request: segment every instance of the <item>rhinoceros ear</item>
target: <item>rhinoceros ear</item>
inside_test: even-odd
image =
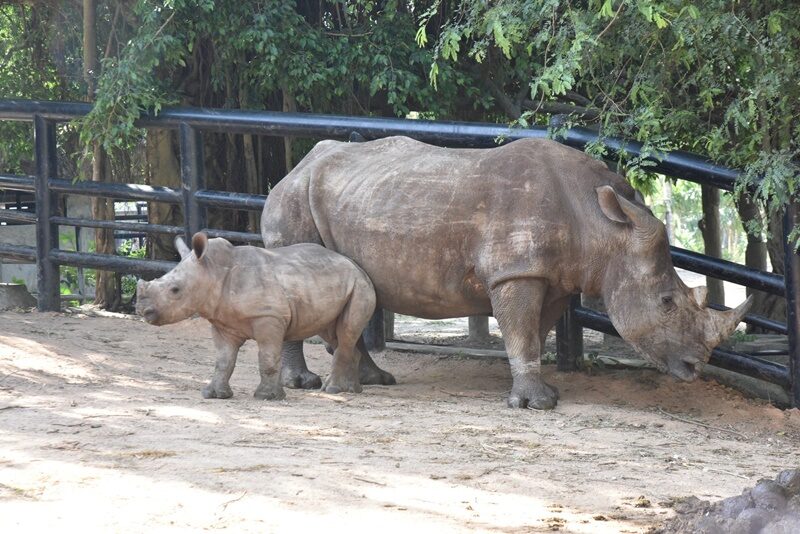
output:
[[[613,221],[621,223],[630,223],[630,219],[625,214],[621,208],[620,204],[620,200],[616,193],[611,186],[605,185],[597,188],[596,189],[599,204],[602,211],[606,217]]]
[[[181,258],[184,258],[191,253],[191,251],[186,244],[181,236],[176,236],[174,243],[175,247],[179,254]]]
[[[202,232],[198,232],[193,235],[192,240],[192,248],[195,254],[198,259],[202,259],[207,249],[208,239],[207,235]]]
[[[649,237],[659,231],[659,222],[646,208],[639,206],[635,203],[617,194],[611,186],[606,185],[597,188],[596,190],[601,209],[608,218],[616,222],[633,224],[636,230],[639,235]]]

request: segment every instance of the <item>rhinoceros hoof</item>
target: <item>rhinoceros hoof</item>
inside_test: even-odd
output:
[[[358,393],[362,393],[362,386],[352,380],[341,379],[337,379],[331,376],[326,379],[321,388],[323,392],[334,394],[338,394],[343,392]]]
[[[519,385],[515,383],[507,402],[509,407],[514,408],[530,408],[542,410],[547,410],[555,408],[559,395],[558,390],[542,381],[538,380],[524,383]]]
[[[322,379],[317,375],[307,370],[297,372],[290,370],[284,369],[281,377],[283,386],[294,389],[319,389],[322,384]]]
[[[396,380],[392,374],[377,368],[362,368],[360,371],[360,383],[364,385],[396,385]]]
[[[203,398],[208,399],[227,399],[232,397],[233,393],[231,389],[228,385],[222,386],[216,386],[212,383],[208,383],[201,391]]]
[[[276,386],[260,384],[257,388],[254,393],[254,398],[262,400],[283,400],[286,396],[283,388],[279,385]]]

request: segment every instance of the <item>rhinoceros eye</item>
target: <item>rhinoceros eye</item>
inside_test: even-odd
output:
[[[176,286],[172,286],[170,289],[170,291],[172,295],[176,295],[180,292],[180,288]]]
[[[665,295],[661,297],[661,300],[662,304],[666,306],[670,306],[674,304],[673,296],[669,295]]]

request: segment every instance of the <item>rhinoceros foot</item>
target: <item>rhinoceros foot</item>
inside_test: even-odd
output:
[[[201,389],[201,393],[204,399],[227,399],[232,397],[233,393],[229,385],[221,385],[211,382]]]
[[[558,390],[554,387],[549,385],[539,378],[523,378],[515,378],[510,395],[507,402],[509,407],[514,408],[530,408],[542,410],[552,409],[556,406],[559,395]]]
[[[294,389],[319,389],[322,384],[322,380],[320,376],[306,369],[305,370],[286,367],[283,367],[281,374],[281,381],[283,386]]]
[[[360,383],[366,385],[396,385],[396,380],[392,374],[377,367],[360,367]]]
[[[331,374],[324,382],[321,388],[323,392],[334,394],[345,392],[356,393],[362,393],[362,385],[356,381],[346,377],[338,377],[333,374]]]
[[[282,387],[279,383],[274,384],[262,382],[256,389],[254,393],[254,398],[262,400],[281,400],[285,398],[285,393]]]

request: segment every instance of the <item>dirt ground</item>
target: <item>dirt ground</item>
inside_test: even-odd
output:
[[[691,494],[710,501],[729,496],[783,469],[800,465],[800,412],[782,411],[711,382],[680,383],[649,370],[562,374],[547,366],[544,374],[562,392],[558,407],[552,412],[512,411],[504,406],[510,382],[507,362],[390,352],[376,355],[377,363],[397,376],[397,387],[366,386],[362,394],[333,395],[289,389],[285,402],[258,402],[251,397],[257,382],[255,346],[250,342],[244,348],[232,380],[233,400],[203,400],[198,392],[213,370],[213,355],[208,324],[198,319],[159,329],[132,318],[101,318],[75,314],[2,312],[0,316],[0,532],[44,531],[114,532],[228,530],[239,532],[375,531],[404,532],[645,532],[671,515],[670,503]],[[325,374],[331,361],[320,345],[307,345],[311,369]]]

